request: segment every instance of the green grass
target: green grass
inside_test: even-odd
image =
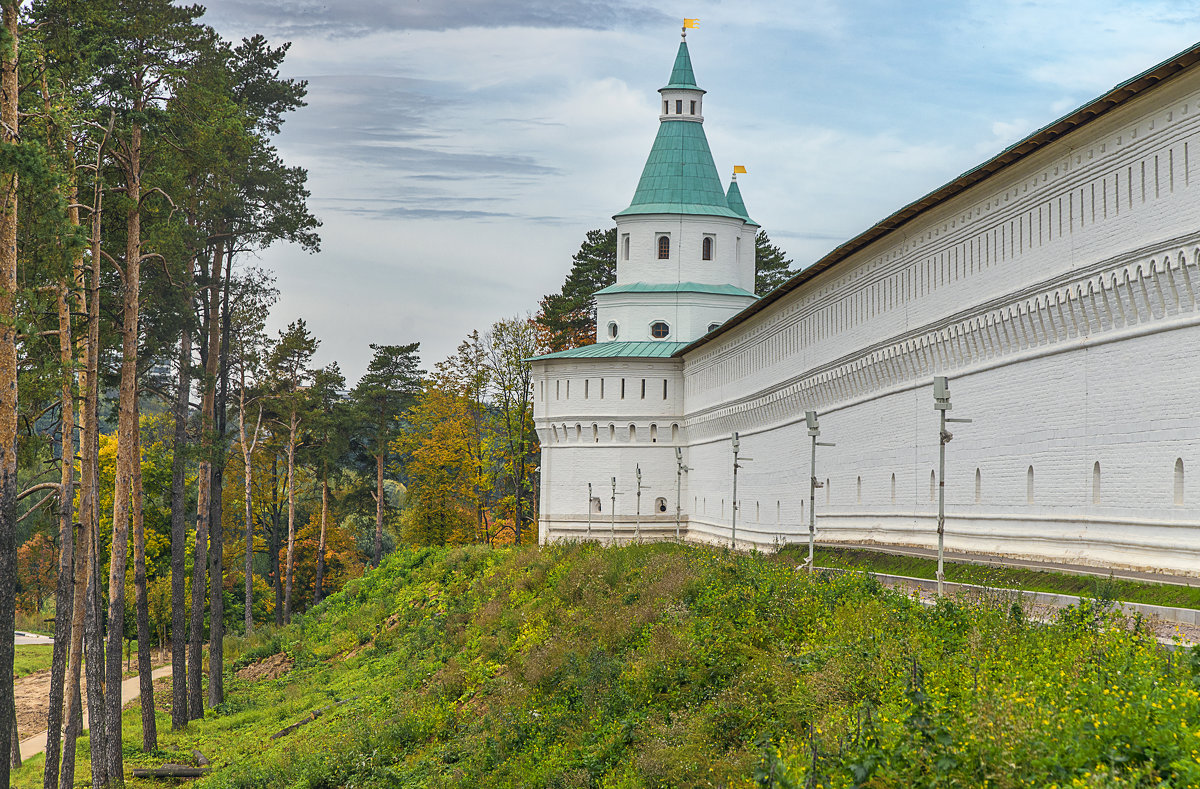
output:
[[[694,546],[661,544],[605,549],[587,545],[495,550],[482,548],[402,550],[287,628],[229,641],[229,668],[283,650],[296,662],[290,675],[252,685],[229,676],[226,702],[179,733],[159,714],[160,751],[141,755],[137,709],[124,717],[126,767],[188,761],[193,747],[206,753],[216,770],[198,786],[213,787],[680,787],[1173,786],[1200,786],[1200,652],[1165,652],[1145,632],[1127,631],[1090,604],[1067,610],[1048,624],[1030,623],[1012,602],[947,598],[928,608],[860,573],[808,575],[786,557],[738,554]],[[284,738],[269,736],[319,709],[326,713]],[[16,787],[38,786],[35,763],[17,773]],[[86,777],[86,741],[76,782]]]
[[[1087,576],[1056,572],[949,562],[944,562],[946,581],[1073,595],[1083,597],[1200,609],[1200,587],[1145,583],[1099,576]],[[936,579],[936,560],[848,548],[818,547],[815,552],[816,566],[839,568],[928,579]],[[807,549],[787,548],[781,554],[798,562],[807,557]]]
[[[50,668],[52,655],[52,645],[17,645],[15,649],[14,670],[14,677],[17,678]]]

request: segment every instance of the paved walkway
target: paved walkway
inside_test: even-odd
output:
[[[19,631],[15,631],[15,645],[53,645],[53,637]]]
[[[1113,579],[1194,587],[1200,586],[1200,577],[1183,576],[1170,574],[1106,568],[1092,566],[1004,557],[993,555],[944,550],[944,561],[991,566],[1028,569],[1107,578],[1111,576]],[[817,542],[819,546],[829,548],[867,551],[931,559],[937,559],[937,550],[917,547],[871,544]]]
[[[45,750],[47,738],[47,732],[43,731],[21,741],[20,746],[21,756],[23,760],[41,753]],[[122,705],[140,696],[139,676],[135,676],[122,681],[121,687]],[[170,675],[172,666],[168,664],[152,671],[152,679],[156,680]],[[88,723],[88,716],[86,710],[83,715],[83,728],[87,731]]]

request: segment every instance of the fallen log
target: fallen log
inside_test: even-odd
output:
[[[337,706],[347,703],[358,698],[358,695],[344,699],[335,701],[332,705],[315,710],[299,722],[292,724],[277,732],[271,735],[269,739],[273,740],[278,739],[291,733],[303,726],[315,720],[325,713]]]
[[[199,778],[209,774],[211,770],[207,767],[194,767],[189,765],[171,764],[165,764],[157,768],[134,768],[131,775],[135,778]]]
[[[200,767],[210,767],[210,762],[204,754],[197,749],[193,749],[191,753]]]

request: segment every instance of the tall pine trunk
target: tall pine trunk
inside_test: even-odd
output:
[[[190,371],[192,350],[190,322],[185,321],[181,334],[177,391],[175,404],[171,496],[171,568],[172,706],[172,730],[184,729],[188,721],[188,689],[186,621],[186,497],[185,478],[187,454],[187,426],[191,385]]]
[[[224,702],[223,676],[224,599],[223,594],[224,569],[223,562],[223,475],[228,455],[225,444],[227,426],[229,322],[229,294],[232,254],[232,246],[226,250],[225,267],[220,304],[220,337],[217,352],[217,368],[219,376],[214,407],[214,448],[210,497],[210,609],[209,672],[209,704],[214,707]],[[214,256],[214,273],[219,272],[220,256]]]
[[[381,561],[382,551],[382,534],[384,515],[385,498],[384,483],[384,471],[386,451],[381,448],[376,456],[376,518],[374,542],[373,566],[378,567]],[[386,440],[381,436],[380,441]]]
[[[293,577],[294,559],[295,525],[295,500],[294,489],[295,453],[299,421],[294,405],[290,417],[289,429],[287,481],[288,527],[286,565],[286,577],[284,595],[284,624],[290,623],[291,615],[291,598]]]
[[[61,421],[60,454],[62,464],[58,507],[60,553],[56,592],[55,626],[47,727],[47,739],[43,776],[44,789],[57,789],[58,784],[64,687],[68,656],[71,646],[73,616],[74,524],[74,351],[72,339],[68,281],[60,282],[57,296],[59,344],[61,370]],[[74,208],[76,222],[78,209]]]
[[[283,622],[283,596],[282,575],[279,561],[280,543],[280,522],[278,456],[278,452],[273,452],[271,473],[273,502],[272,500],[270,544],[271,565],[274,584],[275,607],[274,612],[276,626],[281,626]]]
[[[138,664],[143,740],[142,747],[147,754],[157,749],[157,732],[154,711],[151,640],[149,625],[146,568],[144,519],[142,505],[143,492],[141,462],[140,431],[136,449],[132,491],[133,499],[134,546],[135,556],[136,631],[138,646]]]
[[[137,371],[139,328],[140,243],[141,147],[141,127],[135,122],[131,127],[125,158],[126,197],[132,202],[126,213],[126,240],[121,337],[122,355],[119,391],[117,457],[114,486],[113,524],[110,559],[108,626],[106,652],[106,747],[109,784],[118,787],[124,786],[121,721],[122,641],[124,630],[125,581],[131,512],[131,497],[138,444]]]
[[[109,785],[108,770],[106,761],[108,729],[106,724],[108,715],[104,690],[106,663],[103,624],[102,595],[99,556],[99,528],[93,530],[91,547],[89,553],[89,574],[85,602],[85,655],[87,698],[89,714],[89,740],[93,789],[103,789]]]
[[[322,462],[322,500],[320,532],[317,559],[316,578],[314,592],[314,604],[320,603],[323,598],[323,586],[325,570],[325,558],[328,512],[328,496],[329,492],[327,463]]]
[[[244,609],[245,631],[248,636],[253,632],[253,542],[254,536],[252,502],[253,460],[253,452],[257,444],[262,418],[262,409],[260,405],[258,417],[252,437],[248,443],[245,420],[245,411],[246,405],[245,390],[246,384],[244,362],[241,372],[241,383],[239,399],[239,432],[244,464],[244,494],[245,516],[244,524],[245,546],[244,571]]]
[[[17,176],[15,172],[0,173],[0,338],[0,634],[6,634],[0,640],[0,677],[6,678],[0,685],[0,742],[9,742],[12,738],[15,704],[12,683],[7,680],[13,673],[14,641],[6,635],[13,631],[15,615],[17,456],[17,356],[16,333],[17,247]],[[19,3],[14,0],[6,0],[3,5],[3,22],[7,36],[0,52],[0,118],[3,122],[0,140],[10,145],[18,142],[18,96],[17,47]],[[9,786],[9,759],[1,759],[0,786]]]
[[[101,181],[97,176],[94,186],[91,225],[91,279],[86,298],[81,297],[81,306],[88,316],[86,341],[81,353],[82,358],[80,387],[83,397],[79,420],[82,427],[80,446],[81,463],[79,512],[81,527],[77,548],[70,667],[70,684],[67,690],[68,714],[62,761],[61,786],[71,788],[74,784],[76,741],[82,730],[81,666],[86,638],[96,639],[88,642],[89,677],[93,670],[91,659],[95,658],[95,671],[102,670],[103,660],[98,628],[87,628],[87,616],[95,616],[95,601],[91,583],[96,562],[95,549],[99,526],[98,473],[99,428],[98,413],[99,375],[98,377],[101,262],[100,247],[103,191]],[[93,748],[103,741],[103,703],[90,707],[98,711],[93,717]],[[81,269],[78,274],[80,289],[87,279],[87,272]],[[97,151],[97,166],[103,153],[102,144]]]

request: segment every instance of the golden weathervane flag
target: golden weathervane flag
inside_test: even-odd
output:
[[[696,18],[692,19],[685,18],[683,24],[684,28],[690,28],[694,29],[698,28],[700,19]]]
[[[739,165],[735,165],[732,171],[736,174],[746,174],[747,170],[745,166]]]

